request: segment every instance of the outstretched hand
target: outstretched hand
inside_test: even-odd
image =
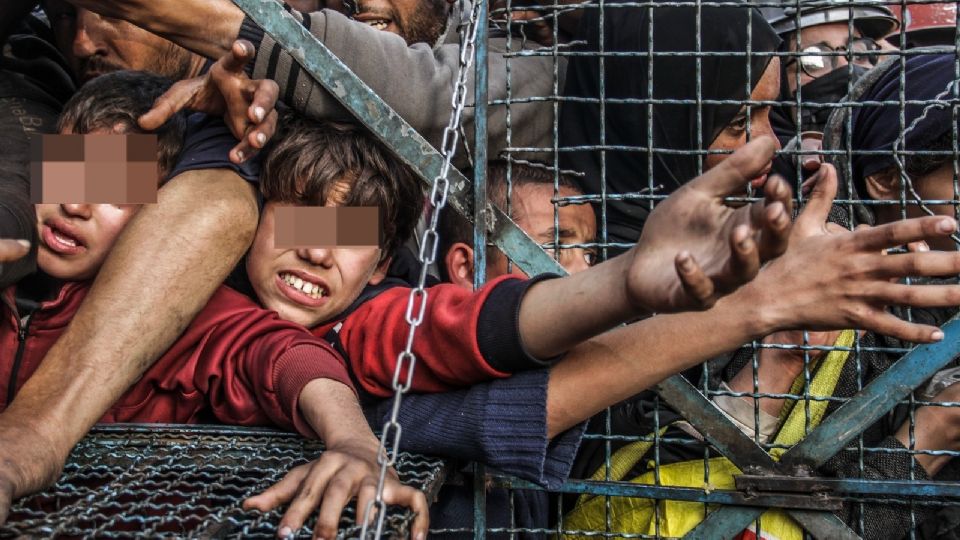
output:
[[[183,108],[224,117],[224,121],[239,142],[230,152],[229,158],[235,163],[241,163],[260,150],[275,133],[278,116],[274,108],[279,94],[279,86],[273,80],[250,80],[243,68],[255,56],[255,49],[250,42],[243,40],[234,41],[231,51],[222,57],[203,75],[176,83],[156,101],[152,109],[139,119],[140,126],[147,131],[157,129],[175,113]]]
[[[708,172],[686,184],[657,206],[647,219],[640,239],[633,252],[628,289],[634,303],[649,311],[668,312],[708,308],[721,298],[755,277],[761,264],[782,254],[786,249],[791,226],[792,191],[783,179],[773,177],[765,183],[763,200],[738,208],[731,208],[723,199],[743,193],[747,183],[767,169],[775,151],[774,141],[767,137],[760,137],[741,148]]]
[[[356,497],[357,520],[362,519],[366,506],[375,498],[380,466],[377,462],[378,442],[374,437],[369,441],[349,442],[327,448],[318,460],[293,468],[282,480],[258,495],[245,499],[243,509],[255,509],[266,512],[286,503],[290,504],[278,527],[278,538],[285,538],[299,530],[313,511],[320,507],[313,538],[336,539],[341,513],[350,500]],[[383,497],[386,504],[406,506],[416,514],[411,529],[411,538],[419,540],[425,538],[430,523],[426,497],[420,490],[401,484],[394,471],[390,470],[385,483]]]
[[[765,327],[773,330],[802,329],[817,331],[857,328],[917,343],[937,341],[944,336],[939,328],[905,321],[888,312],[886,308],[891,305],[907,305],[915,307],[946,307],[960,305],[960,286],[942,285],[905,285],[898,281],[905,277],[944,276],[960,273],[960,252],[926,251],[885,254],[886,249],[947,236],[956,230],[956,221],[948,217],[923,217],[850,231],[826,222],[837,190],[836,170],[830,165],[823,164],[811,181],[813,188],[805,208],[795,222],[789,248],[786,253],[766,266],[744,292],[751,296],[748,305],[757,306],[754,316],[763,321]]]

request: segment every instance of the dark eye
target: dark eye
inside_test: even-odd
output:
[[[592,249],[584,250],[584,258],[588,266],[593,266],[597,260],[597,256],[596,251]]]
[[[742,113],[736,117],[727,125],[726,129],[738,133],[745,131],[747,127],[747,118],[746,114]]]

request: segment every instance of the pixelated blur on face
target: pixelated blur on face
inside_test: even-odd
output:
[[[59,279],[75,281],[93,278],[99,270],[121,232],[142,205],[121,205],[76,203],[72,204],[35,204],[39,240],[37,264],[46,273]],[[90,133],[113,133],[106,130],[96,130]]]
[[[176,80],[185,78],[190,69],[192,56],[188,51],[158,36],[125,21],[104,17],[84,9],[75,8],[64,0],[43,0],[43,6],[51,23],[56,45],[66,58],[78,82],[83,83],[101,74],[122,70],[132,70],[147,71]]]
[[[557,239],[558,230],[560,244],[583,244],[594,243],[596,236],[596,218],[590,204],[560,206],[557,213],[559,229],[555,226],[555,207],[552,201],[554,194],[553,186],[542,184],[522,184],[513,188],[511,214],[518,226],[539,244],[553,244]],[[593,264],[595,256],[594,248],[577,248],[561,248],[559,256],[559,263],[571,274],[585,270]],[[515,264],[508,266],[508,259],[498,251],[491,253],[487,270],[487,280],[509,273],[526,276]],[[570,197],[582,194],[568,187],[560,186],[559,197]],[[548,253],[553,257],[555,249],[547,248]]]
[[[385,274],[380,265],[381,250],[375,247],[361,248],[324,248],[276,249],[275,244],[275,202],[268,202],[264,207],[257,233],[246,260],[247,273],[260,302],[268,309],[276,311],[283,319],[293,321],[309,328],[333,320],[357,299],[366,285],[380,283]]]
[[[378,29],[399,35],[405,39],[408,44],[421,43],[433,44],[438,40],[446,24],[447,6],[445,0],[358,0],[355,19]]]
[[[720,133],[707,149],[716,150],[733,151],[743,146],[748,142],[747,110],[745,106]],[[780,87],[780,58],[773,58],[768,65],[750,96],[750,101],[775,101],[779,95]],[[767,105],[750,106],[749,115],[749,134],[751,138],[762,136],[771,137],[779,149],[779,142],[773,130],[769,116],[771,106]],[[704,161],[704,170],[708,170],[727,158],[728,154],[709,154]],[[762,175],[751,182],[753,188],[758,189],[762,187],[766,180],[769,167]]]

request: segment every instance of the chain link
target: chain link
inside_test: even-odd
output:
[[[418,256],[421,269],[417,286],[411,290],[406,311],[406,319],[409,329],[405,350],[398,355],[392,384],[394,392],[390,419],[385,423],[381,436],[378,458],[380,469],[375,499],[369,502],[363,512],[361,539],[368,539],[371,512],[376,512],[376,526],[374,538],[381,538],[387,508],[382,496],[388,468],[392,467],[396,461],[401,435],[401,428],[398,418],[402,396],[409,390],[417,359],[412,349],[416,331],[423,322],[428,293],[425,287],[428,267],[435,261],[439,236],[436,230],[440,212],[446,204],[449,187],[448,176],[457,147],[460,127],[467,96],[467,78],[473,61],[480,5],[480,0],[472,5],[470,17],[460,29],[461,43],[457,77],[451,102],[452,110],[448,125],[444,131],[440,150],[444,160],[439,174],[434,180],[430,198],[431,212],[428,228],[424,231]],[[391,447],[387,449],[387,441],[392,439]],[[461,14],[465,4],[461,1]]]

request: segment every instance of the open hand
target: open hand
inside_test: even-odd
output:
[[[761,174],[769,165],[775,149],[773,139],[760,137],[741,148],[708,172],[686,184],[657,206],[647,219],[640,239],[633,251],[628,290],[638,307],[657,312],[672,312],[690,309],[705,309],[755,276],[762,263],[785,252],[791,225],[792,190],[782,178],[770,178],[764,187],[764,199],[737,209],[724,204],[724,198],[744,193],[747,182]]]
[[[278,116],[274,108],[279,94],[279,86],[272,80],[251,80],[244,71],[244,66],[255,56],[255,49],[250,42],[243,40],[234,41],[231,51],[219,59],[206,74],[190,79],[177,82],[155,102],[154,107],[139,119],[140,126],[146,130],[153,130],[159,127],[178,111],[185,108],[218,116],[223,115],[225,123],[240,142],[231,150],[229,158],[235,163],[243,162],[264,146],[275,132]]]
[[[380,467],[377,462],[378,442],[374,437],[370,440],[352,441],[327,448],[318,460],[293,468],[282,480],[262,493],[244,500],[243,509],[256,509],[266,512],[286,503],[291,503],[278,526],[278,538],[284,538],[299,530],[312,512],[319,507],[319,513],[313,538],[336,538],[341,513],[350,500],[357,497],[357,521],[362,519],[367,504],[375,498]],[[400,505],[408,507],[416,514],[411,530],[411,537],[418,540],[425,538],[430,523],[426,498],[420,490],[401,484],[395,472],[390,470],[384,486],[383,499],[389,505]]]
[[[923,251],[892,254],[883,254],[887,249],[912,243],[947,236],[956,230],[956,221],[947,217],[927,217],[904,220],[876,227],[857,228],[856,232],[825,223],[837,190],[836,171],[830,164],[819,167],[808,203],[795,222],[788,251],[765,267],[744,292],[754,296],[748,303],[756,308],[755,316],[774,329],[805,329],[816,331],[857,328],[913,342],[932,342],[943,338],[940,328],[903,321],[886,310],[889,305],[907,305],[915,307],[945,307],[960,305],[960,286],[942,285],[905,285],[898,281],[905,277],[943,276],[960,273],[960,253]]]

